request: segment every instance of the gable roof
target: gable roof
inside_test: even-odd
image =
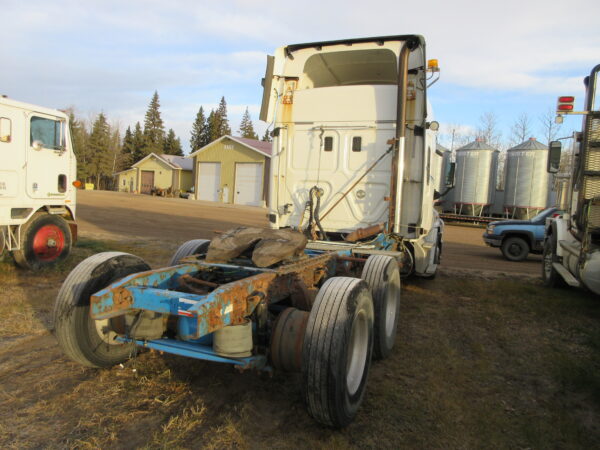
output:
[[[177,167],[172,164],[167,160],[164,159],[160,156],[154,153],[151,153],[146,156],[132,165],[132,168],[137,167],[142,163],[147,160],[153,157],[166,164],[171,168],[173,169],[177,169],[179,167]]]
[[[269,158],[271,157],[272,151],[272,143],[268,142],[265,142],[253,139],[245,138],[234,136],[225,135],[190,154],[189,156],[192,157],[203,151],[208,148],[225,139],[229,139],[233,141],[238,143],[243,146],[259,153]]]
[[[193,162],[191,158],[165,154],[158,155],[154,153],[151,153],[145,157],[132,165],[132,168],[137,167],[143,162],[149,158],[153,157],[162,162],[172,169],[193,170]]]
[[[163,159],[167,161],[172,165],[183,170],[193,170],[193,162],[191,158],[174,155],[165,154],[158,155]]]

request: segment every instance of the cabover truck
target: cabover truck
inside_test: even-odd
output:
[[[432,77],[439,76],[436,59],[428,68],[425,61],[425,45],[422,38],[405,41],[403,37],[374,39],[369,38],[295,45],[280,48],[268,60],[260,119],[274,124],[269,203],[270,226],[277,229],[289,227],[304,231],[311,237],[310,248],[335,249],[352,246],[349,242],[371,240],[375,248],[398,252],[404,274],[431,277],[435,275],[441,256],[443,223],[434,209],[434,195],[437,184],[436,139],[437,122],[428,120],[427,88]]]
[[[389,357],[393,348],[399,319],[400,293],[399,258],[408,244],[414,245],[417,272],[432,275],[439,256],[441,225],[432,220],[433,183],[429,178],[434,141],[428,140],[425,91],[434,68],[427,67],[423,37],[410,35],[292,45],[277,50],[275,58],[268,59],[262,117],[274,117],[276,157],[272,174],[272,229],[237,228],[208,240],[196,239],[182,244],[166,267],[152,270],[140,257],[118,252],[99,253],[81,262],[67,277],[56,299],[54,315],[56,335],[63,351],[74,360],[89,367],[108,367],[125,361],[140,347],[202,360],[231,364],[240,370],[253,369],[301,372],[303,396],[309,413],[320,423],[339,428],[351,423],[364,397],[371,360]],[[336,198],[347,198],[327,216],[319,211],[320,198],[333,206]],[[306,205],[309,227],[298,226]]]
[[[77,226],[75,222],[76,200],[76,188],[72,183],[76,183],[76,160],[71,143],[68,116],[60,111],[17,101],[1,96],[0,101],[0,199],[0,256],[4,251],[11,252],[17,265],[25,268],[36,269],[53,264],[66,258],[76,237]]]
[[[559,122],[564,114],[583,114],[582,131],[575,133],[574,160],[569,187],[569,207],[563,215],[547,220],[543,253],[542,275],[545,285],[552,287],[567,284],[571,286],[583,286],[596,294],[600,294],[600,114],[598,88],[600,65],[596,65],[584,81],[586,92],[583,112],[574,111],[574,96],[559,96],[557,110]],[[557,173],[560,165],[561,147],[560,141],[552,141],[549,147],[548,172]]]

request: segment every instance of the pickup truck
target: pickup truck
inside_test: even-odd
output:
[[[489,223],[483,236],[484,243],[492,247],[499,247],[504,257],[511,261],[521,261],[527,258],[528,253],[541,254],[543,249],[544,234],[546,219],[550,217],[555,217],[561,213],[557,208],[553,207],[544,210],[529,220],[508,220],[496,221]]]

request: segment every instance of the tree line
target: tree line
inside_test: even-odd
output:
[[[155,90],[145,114],[143,125],[138,121],[133,128],[128,126],[122,139],[118,125],[111,125],[103,112],[88,122],[76,116],[72,108],[68,110],[74,151],[78,161],[78,180],[95,183],[97,189],[112,189],[114,184],[114,174],[128,168],[151,153],[184,156],[180,139],[171,127],[167,132],[160,111],[159,93]],[[227,103],[223,96],[218,107],[205,118],[204,107],[200,107],[192,126],[190,145],[192,152],[225,135],[231,135],[231,129],[227,115]],[[245,138],[258,139],[247,107],[239,127],[238,135]],[[270,141],[270,135],[266,131],[263,140]]]

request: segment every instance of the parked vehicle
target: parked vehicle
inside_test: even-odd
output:
[[[436,60],[427,66],[423,37],[416,37],[414,42],[400,50],[400,43],[405,37],[383,38],[377,43],[371,38],[343,41],[294,45],[280,48],[270,57],[264,81],[264,92],[260,119],[274,124],[269,203],[269,218],[272,229],[289,228],[302,230],[312,238],[309,247],[339,249],[340,242],[373,240],[377,248],[400,251],[405,273],[431,278],[436,273],[442,250],[443,223],[433,206],[438,176],[435,163],[437,122],[432,121],[424,87],[439,71]],[[409,69],[405,75],[398,71],[398,57]],[[402,96],[406,99],[397,109],[397,99]]]
[[[53,264],[66,258],[77,235],[77,226],[75,222],[76,200],[76,160],[71,143],[68,117],[64,112],[12,100],[5,97],[0,97],[0,202],[0,255],[4,251],[11,252],[17,264],[25,268],[36,269]]]
[[[569,207],[567,212],[551,220],[547,223],[544,245],[542,274],[545,285],[552,287],[567,284],[571,286],[583,286],[600,295],[600,104],[600,97],[598,89],[600,68],[600,64],[593,68],[590,74],[584,81],[586,92],[583,112],[574,111],[574,97],[570,96],[559,97],[557,111],[559,122],[564,114],[583,114],[582,132],[575,133],[575,143],[573,169],[568,188]],[[557,173],[560,165],[561,141],[550,142],[548,169],[549,173]]]
[[[431,155],[436,143],[427,137],[435,126],[427,120],[425,93],[428,75],[436,73],[435,66],[426,66],[424,41],[421,36],[407,35],[294,45],[280,48],[268,62],[262,118],[275,117],[275,169],[273,175],[271,229],[235,229],[209,241],[199,239],[186,242],[177,250],[167,267],[153,270],[137,256],[115,252],[101,253],[84,260],[67,277],[57,297],[55,308],[55,329],[60,346],[70,358],[89,367],[107,367],[126,361],[135,345],[193,358],[231,364],[240,369],[281,370],[302,373],[303,394],[309,413],[320,423],[339,428],[352,422],[363,399],[372,357],[378,359],[389,357],[395,342],[400,302],[400,277],[398,259],[405,256],[409,245],[414,246],[415,272],[434,276],[441,249],[441,224],[433,213],[433,183],[430,179]],[[290,215],[301,221],[305,201],[310,208],[309,228],[298,227],[302,232],[284,228],[293,225]],[[320,213],[320,202],[350,196],[341,210],[330,205],[331,217]],[[307,240],[305,231],[311,236],[343,235],[345,241]],[[283,166],[294,181],[287,185],[283,180]],[[301,69],[317,64],[315,71]]]
[[[556,216],[562,213],[557,208],[553,207],[544,210],[529,220],[506,220],[496,221],[489,223],[483,236],[483,240],[488,246],[500,248],[502,253],[505,258],[511,261],[520,261],[525,260],[530,253],[537,254],[541,254],[543,249],[545,226],[547,218]]]

